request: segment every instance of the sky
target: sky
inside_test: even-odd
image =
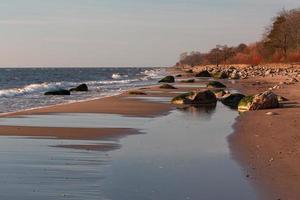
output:
[[[236,45],[240,43],[250,43],[261,39],[264,30],[276,13],[284,8],[288,9],[300,7],[300,0],[0,0],[0,66],[5,67],[48,66],[59,67],[94,67],[133,66],[137,67],[152,66],[169,66],[175,64],[181,52],[192,51],[205,52],[219,44]]]

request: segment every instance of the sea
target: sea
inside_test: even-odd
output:
[[[7,113],[59,104],[95,99],[119,94],[129,89],[137,87],[141,87],[155,84],[160,78],[164,76],[165,72],[165,68],[144,68],[122,67],[100,67],[98,68],[0,68],[0,113]],[[84,83],[88,85],[89,91],[87,92],[74,92],[69,96],[44,96],[45,92],[57,89],[69,89]]]

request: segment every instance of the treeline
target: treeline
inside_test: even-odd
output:
[[[298,9],[288,10],[284,10],[278,13],[278,15],[272,19],[272,22],[263,35],[263,39],[255,43],[249,45],[243,44],[233,47],[229,47],[226,45],[218,45],[207,53],[201,53],[196,51],[188,53],[186,52],[180,55],[180,60],[176,65],[188,65],[192,66],[204,64],[213,64],[217,65],[222,64],[251,64],[255,65],[260,63],[281,62],[300,62],[300,8]]]

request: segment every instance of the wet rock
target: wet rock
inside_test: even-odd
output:
[[[208,83],[207,86],[209,88],[226,88],[226,86],[220,82],[216,81],[212,81]]]
[[[228,76],[224,71],[220,71],[220,72],[211,73],[213,74],[211,76],[216,79],[224,79],[228,78]]]
[[[215,95],[218,100],[222,99],[225,95],[229,93],[230,92],[223,90],[225,89],[214,89],[216,90],[211,90]]]
[[[209,90],[205,90],[207,91],[197,92],[191,92],[183,94],[180,95],[172,99],[172,103],[175,104],[186,104],[199,105],[203,105],[216,104],[217,100],[214,94],[214,93]]]
[[[270,91],[268,91],[252,96],[248,96],[243,98],[239,103],[238,107],[239,111],[244,111],[255,110],[266,109],[277,108],[279,107],[279,103],[277,97],[277,95]]]
[[[131,95],[148,95],[144,92],[140,91],[129,91],[128,94]]]
[[[70,95],[70,91],[69,90],[61,89],[56,89],[58,90],[53,90],[45,92],[44,95]]]
[[[72,91],[78,91],[76,92],[83,91],[81,92],[85,91],[88,91],[88,86],[86,84],[82,84],[74,88],[72,88],[68,91],[74,92]]]
[[[196,74],[195,77],[211,77],[211,75],[207,70],[203,70],[205,71],[202,71]]]
[[[162,85],[158,88],[165,89],[177,89],[177,88],[169,84],[164,84]]]
[[[223,104],[232,108],[237,108],[239,104],[239,103],[245,96],[245,95],[237,93],[233,94],[231,94],[222,99],[221,100],[221,101]]]
[[[185,83],[194,83],[195,81],[195,79],[189,79],[187,80],[183,80],[180,82]]]
[[[171,101],[173,104],[188,104],[188,102],[192,101],[193,98],[195,94],[194,92],[189,92],[187,93],[181,94],[173,98]]]
[[[174,83],[175,81],[175,80],[174,76],[166,76],[166,77],[160,80],[159,83]]]

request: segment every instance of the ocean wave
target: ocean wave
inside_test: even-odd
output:
[[[149,69],[142,71],[140,74],[144,76],[142,79],[145,80],[154,79],[159,78],[163,76],[164,72],[162,69]]]
[[[118,79],[127,78],[128,76],[128,75],[116,73],[112,74],[112,79]]]
[[[25,86],[21,88],[15,88],[0,90],[0,97],[10,97],[19,96],[36,93],[44,92],[48,90],[61,88],[68,87],[69,87],[75,84],[71,82],[54,82],[52,83],[48,83],[34,84],[30,84]]]
[[[23,87],[17,88],[13,88],[0,90],[0,97],[6,97],[4,98],[13,97],[28,95],[43,93],[50,90],[58,89],[62,88],[67,89],[74,87],[81,84],[81,82],[56,82],[48,83],[44,82],[46,83],[36,84],[30,84]],[[88,81],[84,82],[88,85],[88,87],[92,89],[94,88],[98,88],[98,86],[108,85],[129,84],[133,82],[137,82],[141,80],[137,79],[126,79],[124,80],[113,80],[93,81]]]
[[[128,87],[138,84],[139,86],[139,82],[142,82],[150,80],[151,81],[162,76],[163,73],[161,69],[145,69],[137,74],[134,78],[130,79],[127,74],[117,73],[112,74],[111,79],[105,80],[96,80],[77,82],[70,82],[66,81],[56,82],[32,83],[18,88],[12,88],[4,89],[0,90],[0,96],[5,98],[22,96],[29,95],[27,96],[39,94],[38,95],[50,90],[63,88],[68,89],[72,87],[75,87],[85,82],[91,90],[98,90],[106,87],[106,85],[110,85],[114,88],[119,87],[119,88]]]

